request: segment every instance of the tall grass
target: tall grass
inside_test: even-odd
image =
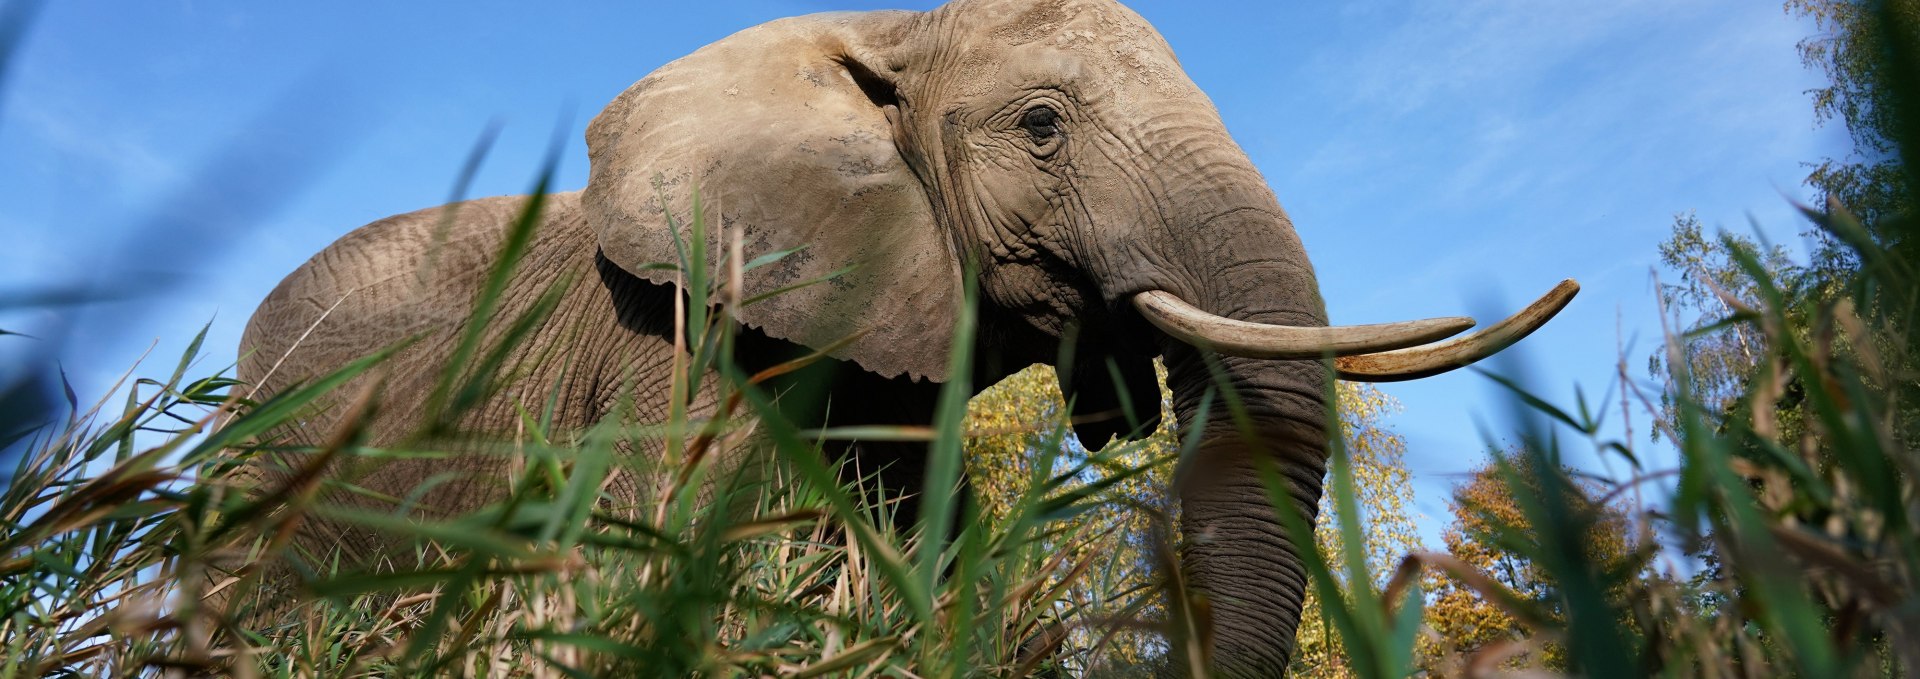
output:
[[[1531,392],[1517,376],[1492,376],[1510,392],[1519,445],[1511,456],[1490,440],[1505,487],[1523,520],[1494,528],[1492,538],[1507,554],[1535,567],[1552,587],[1544,596],[1524,597],[1449,554],[1410,554],[1382,593],[1371,590],[1364,562],[1309,551],[1307,561],[1348,652],[1348,671],[1364,677],[1402,677],[1419,668],[1466,676],[1530,675],[1724,677],[1920,676],[1920,449],[1912,399],[1920,377],[1920,338],[1913,323],[1920,305],[1914,215],[1897,215],[1870,231],[1837,203],[1804,215],[1862,266],[1836,285],[1816,291],[1783,279],[1743,240],[1723,237],[1721,245],[1759,298],[1747,301],[1718,290],[1730,312],[1696,333],[1742,329],[1759,339],[1757,367],[1730,408],[1696,393],[1683,350],[1696,334],[1664,332],[1667,374],[1658,386],[1637,385],[1621,370],[1622,403],[1644,412],[1680,452],[1676,466],[1651,469],[1632,439],[1619,439],[1583,397],[1565,407]],[[1417,587],[1424,572],[1453,579],[1495,605],[1526,632],[1513,639],[1449,658],[1419,658]],[[1606,529],[1603,507],[1657,492],[1664,482],[1674,483],[1670,498],[1631,506],[1641,531],[1634,555],[1610,562],[1591,553]],[[1919,70],[1892,79],[1892,111],[1911,140],[1920,140]],[[1575,445],[1623,474],[1574,475],[1563,463]],[[1352,493],[1337,445],[1329,488],[1345,520]],[[1888,59],[1913,65],[1919,45],[1890,46]],[[1299,545],[1309,527],[1294,517],[1286,523]],[[1648,563],[1675,558],[1693,563],[1660,569]],[[1789,414],[1806,420],[1789,432],[1780,420]]]
[[[784,417],[759,384],[819,356],[747,375],[731,361],[732,311],[741,305],[738,273],[748,268],[735,233],[724,252],[707,253],[706,218],[696,197],[676,261],[686,298],[675,321],[686,339],[667,422],[605,421],[583,432],[555,431],[543,403],[524,404],[519,435],[458,453],[512,455],[516,472],[504,501],[445,520],[317,503],[324,490],[353,490],[348,479],[321,471],[400,457],[453,455],[449,448],[376,449],[360,436],[380,406],[371,391],[341,395],[342,386],[377,370],[391,348],[258,404],[226,373],[190,378],[202,356],[197,338],[165,378],[135,380],[123,403],[102,403],[38,431],[0,503],[0,602],[1,676],[226,673],[248,676],[443,674],[526,676],[880,676],[1044,675],[1090,662],[1086,653],[1059,648],[1109,610],[1089,610],[1066,599],[1064,582],[1091,569],[1057,557],[1094,534],[1057,523],[1096,504],[1112,480],[1143,471],[1093,460],[1058,471],[1051,453],[1036,461],[1027,489],[996,522],[961,501],[928,502],[917,526],[897,526],[859,482],[845,483],[823,445],[841,437],[926,438],[921,430],[804,431]],[[515,315],[501,312],[502,285],[539,222],[543,181],[508,236],[449,370],[434,393],[428,429],[444,429],[499,387],[501,358],[552,310],[553,294]],[[294,550],[293,529],[314,517],[350,522],[415,546],[411,561],[365,568]],[[930,488],[956,487],[967,384],[948,387],[931,436]],[[336,432],[320,446],[292,447],[276,435],[325,397],[345,408]],[[288,479],[273,488],[239,488],[230,482],[239,466],[266,454],[292,461]],[[657,489],[642,508],[614,507],[602,491],[615,474],[631,474]],[[718,391],[720,412],[701,420],[689,406],[702,389]],[[267,572],[294,572],[297,587],[262,587]],[[968,374],[969,355],[960,351],[950,374]],[[622,453],[659,447],[660,460]]]
[[[929,488],[955,488],[969,385],[951,384],[932,429],[802,430],[757,385],[819,356],[748,375],[730,360],[743,259],[736,234],[715,253],[696,197],[678,261],[685,301],[676,320],[687,339],[664,423],[609,420],[585,431],[556,431],[544,403],[525,404],[521,433],[463,454],[512,455],[511,492],[499,503],[446,519],[348,509],[315,502],[350,481],[318,473],[331,461],[446,455],[453,449],[373,449],[358,436],[380,405],[366,393],[337,394],[350,381],[377,369],[390,349],[262,402],[223,371],[197,377],[200,337],[158,378],[128,378],[127,391],[33,432],[11,485],[0,495],[0,676],[225,673],[246,676],[464,674],[485,676],[1046,676],[1128,668],[1099,663],[1116,629],[1157,631],[1162,661],[1185,658],[1184,672],[1206,674],[1204,604],[1185,595],[1170,548],[1139,557],[1165,574],[1161,592],[1098,590],[1121,582],[1075,547],[1102,537],[1059,520],[1099,508],[1103,489],[1146,470],[1110,463],[1130,452],[1124,445],[1061,469],[1064,429],[1047,432],[1025,490],[996,519],[964,501],[930,503],[916,526],[898,526],[861,483],[844,483],[824,444],[844,437],[921,438],[930,441]],[[1435,667],[1483,677],[1508,669],[1516,648],[1554,648],[1547,670],[1594,676],[1912,676],[1920,667],[1916,455],[1890,386],[1911,382],[1909,312],[1862,314],[1855,296],[1795,302],[1751,253],[1727,242],[1764,295],[1723,322],[1753,324],[1771,353],[1742,413],[1769,413],[1783,383],[1803,384],[1822,446],[1783,447],[1767,417],[1717,418],[1688,393],[1684,361],[1669,361],[1682,409],[1660,422],[1682,449],[1675,469],[1645,469],[1629,441],[1609,439],[1584,401],[1569,409],[1515,389],[1524,459],[1500,462],[1526,526],[1504,527],[1499,542],[1556,584],[1548,599],[1529,599],[1442,553],[1409,555],[1382,589],[1362,554],[1303,550],[1323,612],[1348,652],[1345,671],[1368,677],[1405,677]],[[552,308],[553,293],[519,314],[503,314],[490,284],[436,394],[442,428],[497,388],[502,357]],[[1424,573],[1450,577],[1479,592],[1530,631],[1515,642],[1448,659],[1421,656]],[[1592,559],[1597,504],[1628,496],[1649,480],[1678,478],[1677,495],[1638,517],[1655,529],[1630,568]],[[417,546],[406,561],[368,569],[297,551],[289,543],[298,522],[343,519]],[[1871,240],[1853,238],[1877,310],[1912,302],[1913,274]],[[274,435],[325,396],[347,405],[338,431],[321,446],[289,447]],[[1328,488],[1347,545],[1362,545],[1352,469],[1337,431]],[[1578,438],[1633,472],[1622,479],[1566,477],[1562,448]],[[281,486],[239,489],[234,471],[262,454],[295,460],[295,472]],[[1313,522],[1296,512],[1273,469],[1266,471],[1281,521],[1298,545],[1313,545]],[[612,476],[645,478],[655,491],[647,507],[617,508],[602,493]],[[1714,567],[1691,581],[1640,567],[1663,552],[1706,556]],[[501,246],[503,282],[540,221],[535,199]],[[281,564],[298,575],[292,590],[261,588],[264,573]],[[1811,215],[1844,237],[1859,231],[1842,210]],[[690,408],[696,393],[716,389],[722,407],[702,420]],[[1133,620],[1150,598],[1165,595],[1165,621]],[[1103,608],[1080,606],[1066,592],[1092,582]],[[1819,319],[1826,333],[1791,333],[1788,314]],[[969,353],[952,356],[951,375],[969,374]],[[658,460],[621,452],[658,447]]]
[[[1126,444],[1065,466],[1065,430],[1050,430],[1023,491],[993,516],[945,491],[959,482],[968,383],[947,384],[932,429],[807,430],[785,419],[761,384],[819,356],[750,374],[730,359],[742,272],[771,260],[745,261],[737,234],[721,234],[716,253],[697,197],[684,224],[674,219],[681,282],[673,405],[665,422],[606,421],[580,432],[555,429],[546,403],[526,403],[517,435],[485,446],[374,448],[361,435],[381,406],[371,391],[338,393],[393,354],[385,350],[259,403],[226,371],[201,372],[201,337],[156,378],[124,378],[124,396],[83,408],[69,395],[67,415],[22,435],[23,455],[0,501],[0,677],[228,674],[243,676],[1021,676],[1165,670],[1207,675],[1205,602],[1186,596],[1170,544],[1142,557],[1163,575],[1159,592],[1100,588],[1124,580],[1079,546],[1102,536],[1060,520],[1100,508],[1104,489],[1145,469],[1121,464]],[[1538,567],[1555,586],[1544,599],[1523,596],[1447,554],[1411,553],[1380,589],[1364,557],[1352,465],[1335,431],[1328,491],[1347,553],[1322,553],[1274,469],[1263,470],[1276,512],[1302,556],[1353,675],[1396,678],[1426,671],[1486,677],[1508,672],[1519,650],[1553,648],[1553,664],[1521,669],[1586,676],[1920,676],[1920,502],[1909,393],[1916,379],[1914,240],[1887,246],[1838,208],[1808,215],[1864,263],[1850,295],[1794,299],[1750,251],[1727,244],[1763,296],[1722,321],[1754,327],[1768,352],[1733,418],[1721,417],[1692,393],[1685,360],[1668,360],[1675,416],[1662,417],[1661,398],[1623,383],[1681,449],[1675,468],[1647,468],[1631,440],[1614,439],[1586,401],[1559,407],[1512,380],[1521,458],[1497,462],[1527,525],[1498,527],[1500,546]],[[320,473],[332,463],[457,454],[511,455],[514,470],[505,499],[462,515],[435,519],[322,505],[322,490],[351,491],[350,480]],[[433,393],[427,434],[439,433],[500,387],[503,360],[553,308],[561,284],[520,314],[503,315],[499,299],[539,220],[544,180],[509,234],[449,370]],[[930,495],[917,525],[898,525],[860,482],[844,483],[826,443],[848,437],[927,440]],[[1455,658],[1422,657],[1423,577],[1453,577],[1520,623],[1527,635]],[[367,568],[296,550],[290,539],[303,520],[347,521],[415,546],[406,559]],[[1627,566],[1594,559],[1588,549],[1603,519],[1594,509],[1665,479],[1678,480],[1670,502],[1638,508],[1644,539]],[[1158,633],[1162,662],[1183,658],[1185,667],[1122,668],[1097,663],[1118,629]],[[343,405],[338,431],[318,446],[290,446],[276,435],[324,399]],[[1782,442],[1773,413],[1785,384],[1799,385],[1816,443]],[[1565,448],[1580,441],[1628,474],[1574,480],[1561,464]],[[263,489],[236,485],[236,469],[266,455],[296,464],[285,482]],[[632,474],[655,489],[643,507],[614,507],[603,489],[618,474]],[[1647,570],[1645,563],[1678,552],[1708,561],[1699,578]],[[970,375],[971,316],[961,320],[948,375]],[[704,419],[690,406],[704,388],[719,393],[719,412]],[[1091,578],[1099,607],[1078,604],[1066,590]],[[1165,601],[1166,620],[1133,620],[1150,596]],[[293,587],[265,587],[268,572],[293,573]],[[1239,411],[1230,389],[1209,406]],[[1795,332],[1792,319],[1814,319],[1815,333]]]

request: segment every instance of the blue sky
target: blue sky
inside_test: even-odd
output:
[[[1514,0],[1306,3],[1142,1],[1128,3],[1158,27],[1274,188],[1311,251],[1334,322],[1359,323],[1470,312],[1488,323],[1570,276],[1586,289],[1558,320],[1523,344],[1523,358],[1547,397],[1570,403],[1575,382],[1596,399],[1613,383],[1621,342],[1632,344],[1627,367],[1639,379],[1659,328],[1650,280],[1674,213],[1694,209],[1704,222],[1747,233],[1755,222],[1781,243],[1800,242],[1789,198],[1805,197],[1803,163],[1845,151],[1844,133],[1815,126],[1805,91],[1819,84],[1792,49],[1812,28],[1767,0],[1637,0],[1591,3]],[[503,3],[255,3],[63,1],[47,5],[20,48],[0,96],[0,291],[99,279],[103,272],[133,279],[129,300],[80,311],[62,360],[83,399],[97,396],[157,338],[152,374],[165,370],[197,328],[211,319],[210,355],[230,361],[246,316],[280,278],[333,239],[371,220],[444,202],[473,143],[492,124],[501,133],[470,195],[526,191],[557,128],[565,135],[557,185],[577,189],[587,176],[583,126],[613,96],[657,66],[737,30],[772,18],[832,9],[929,8],[934,2]],[[1444,517],[1446,485],[1484,460],[1478,422],[1499,422],[1505,415],[1485,377],[1462,372],[1384,388],[1406,406],[1392,423],[1407,439],[1421,513]],[[33,332],[67,311],[0,313],[0,328]],[[19,357],[25,339],[4,337],[0,353]]]

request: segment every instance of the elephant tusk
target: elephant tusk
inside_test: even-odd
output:
[[[1435,375],[1468,365],[1501,351],[1542,326],[1570,302],[1579,290],[1578,282],[1567,278],[1523,310],[1502,321],[1470,335],[1435,344],[1385,352],[1336,358],[1335,367],[1339,380],[1375,382],[1405,381]]]
[[[1266,359],[1315,359],[1330,356],[1352,356],[1417,346],[1452,336],[1475,325],[1471,318],[1452,317],[1369,325],[1312,327],[1260,324],[1221,317],[1198,309],[1171,293],[1161,290],[1151,290],[1134,295],[1133,304],[1149,322],[1176,339],[1230,356]]]

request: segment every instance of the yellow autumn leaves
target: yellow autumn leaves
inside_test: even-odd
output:
[[[988,516],[1000,516],[1030,476],[1036,455],[1044,446],[1062,446],[1067,410],[1052,369],[1034,365],[976,396],[970,404],[969,430],[980,434],[968,440],[967,471]],[[1149,582],[1156,513],[1177,510],[1164,505],[1163,490],[1171,480],[1173,465],[1168,463],[1114,485],[1104,496],[1113,501],[1103,510],[1069,518],[1063,535],[1099,535],[1098,539],[1065,543],[1060,548],[1079,554],[1096,550],[1109,555],[1087,581],[1068,586],[1075,603],[1138,620],[1153,620],[1160,613]],[[1397,401],[1370,386],[1340,381],[1337,395],[1344,432],[1354,460],[1367,527],[1365,550],[1377,573],[1388,574],[1401,556],[1419,547],[1410,480],[1403,461],[1405,440],[1383,426],[1384,418],[1399,408]],[[1151,437],[1101,453],[1106,471],[1147,464],[1178,452],[1168,394],[1162,385],[1161,426]],[[1301,629],[1301,662],[1338,665],[1332,656],[1341,652],[1310,603]],[[1120,633],[1102,651],[1126,662],[1142,661],[1155,652],[1152,635]],[[1329,508],[1323,506],[1315,534],[1324,551],[1340,549]],[[1130,600],[1094,601],[1113,592],[1132,592]],[[1072,449],[1064,457],[1085,456],[1084,450]],[[1054,474],[1066,469],[1066,464],[1057,464]]]
[[[1065,564],[1095,553],[1094,567],[1063,589],[1063,608],[1076,608],[1084,618],[1155,620],[1161,613],[1151,578],[1158,514],[1178,512],[1163,498],[1174,469],[1169,462],[1107,488],[1101,508],[1064,519],[1057,549],[1066,553]],[[1088,452],[1070,442],[1066,407],[1053,370],[1036,364],[978,395],[970,402],[967,469],[986,516],[1001,518],[1033,474],[1032,466],[1049,446],[1058,447],[1060,457],[1048,474],[1058,474],[1088,459]],[[1404,439],[1385,424],[1400,407],[1397,400],[1369,385],[1338,381],[1336,395],[1342,432],[1353,462],[1364,526],[1364,552],[1379,589],[1406,555],[1427,549],[1420,539]],[[1526,596],[1550,586],[1530,566],[1499,547],[1490,537],[1499,525],[1526,525],[1491,465],[1473,472],[1451,497],[1452,520],[1443,533],[1444,548],[1456,558]],[[1436,574],[1423,579],[1429,602],[1424,618],[1420,665],[1444,672],[1446,663],[1493,644],[1511,641],[1523,634],[1519,626],[1477,593]],[[1322,616],[1316,597],[1310,593],[1299,629],[1293,671],[1295,677],[1350,677],[1339,634]],[[1090,479],[1172,457],[1178,450],[1168,393],[1162,385],[1161,428],[1142,441],[1107,447],[1084,475]],[[1158,637],[1140,626],[1125,627],[1106,638],[1090,633],[1074,641],[1099,645],[1093,662],[1139,663],[1159,654]],[[1331,504],[1323,498],[1315,535],[1323,554],[1340,554],[1342,547]],[[1617,560],[1627,551],[1626,525],[1617,521],[1596,549]]]

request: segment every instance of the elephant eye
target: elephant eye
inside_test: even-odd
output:
[[[1027,111],[1022,117],[1021,125],[1028,133],[1038,139],[1047,139],[1058,133],[1057,125],[1059,117],[1057,112],[1050,107],[1042,106]]]

